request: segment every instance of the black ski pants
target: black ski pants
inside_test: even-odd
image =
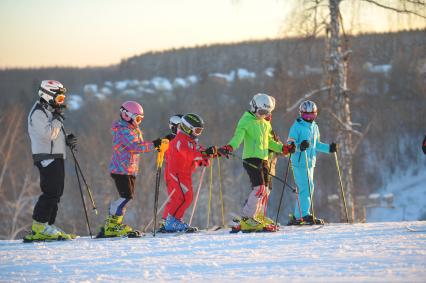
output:
[[[255,186],[263,185],[267,186],[269,183],[269,171],[268,162],[267,160],[263,160],[259,158],[248,158],[243,160],[245,161],[243,164],[244,169],[245,169],[249,176],[252,187],[257,187]]]
[[[43,223],[48,222],[49,226],[50,225],[54,224],[56,217],[58,209],[58,204],[63,193],[64,189],[64,180],[65,176],[64,163],[64,159],[58,158],[51,162],[47,167],[43,167],[39,161],[35,164],[39,170],[40,174],[40,185],[42,193],[39,198],[34,208],[33,215],[33,219],[39,222]]]

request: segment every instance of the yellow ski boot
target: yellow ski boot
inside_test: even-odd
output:
[[[24,243],[25,242],[44,241],[50,241],[63,240],[72,239],[64,233],[62,233],[50,225],[46,223],[41,223],[34,220],[33,221],[31,229],[31,232],[23,238]]]
[[[104,229],[104,236],[107,237],[117,237],[126,236],[132,232],[133,230],[130,226],[123,224],[122,223],[123,219],[123,215],[117,216],[119,215],[109,215],[106,220],[105,222]]]

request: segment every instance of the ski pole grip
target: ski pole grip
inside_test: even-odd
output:
[[[161,142],[160,148],[159,152],[157,156],[157,168],[161,168],[163,162],[165,150],[166,152],[169,146],[169,140],[167,139],[162,139]]]

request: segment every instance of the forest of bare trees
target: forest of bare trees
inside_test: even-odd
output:
[[[117,196],[107,170],[111,152],[111,136],[109,130],[112,121],[117,118],[120,104],[126,100],[139,100],[145,108],[145,119],[142,125],[145,139],[150,140],[166,135],[169,116],[178,113],[193,112],[201,114],[207,124],[199,142],[208,145],[223,145],[228,141],[242,112],[247,109],[250,98],[257,92],[266,92],[278,99],[272,125],[282,139],[286,138],[290,126],[297,114],[296,110],[287,111],[305,94],[321,85],[323,74],[314,70],[321,69],[324,57],[325,40],[311,38],[259,41],[228,45],[216,45],[146,54],[123,60],[119,65],[102,68],[80,68],[13,69],[0,71],[0,216],[0,239],[18,238],[30,227],[32,210],[39,193],[37,169],[32,165],[29,141],[26,126],[26,116],[36,97],[36,89],[42,79],[55,79],[63,82],[71,94],[81,95],[85,101],[80,109],[66,113],[66,129],[79,137],[77,157],[92,189],[100,214],[96,216],[89,210],[92,227],[97,228],[104,219],[109,201]],[[426,39],[424,30],[384,34],[372,34],[347,37],[353,53],[349,64],[351,68],[347,83],[352,92],[351,103],[352,123],[362,125],[363,130],[368,126],[368,130],[360,143],[354,143],[353,173],[355,206],[357,197],[370,194],[386,182],[388,176],[414,165],[425,163],[419,157],[420,143],[425,131],[423,112],[426,106]],[[196,75],[200,82],[188,88],[174,90],[169,93],[159,93],[138,97],[122,95],[117,91],[103,101],[83,92],[84,84],[101,84],[127,79],[145,80],[160,76],[170,79]],[[138,177],[136,195],[128,210],[126,221],[135,227],[142,228],[152,217],[155,174],[155,152],[142,155],[141,173]],[[68,159],[66,167],[66,185],[56,223],[70,233],[87,234],[85,221],[72,160]],[[321,155],[317,164],[315,201],[317,214],[331,221],[340,221],[339,208],[328,204],[328,196],[336,193],[338,184],[334,161],[331,156]],[[232,159],[221,159],[221,174],[227,220],[230,213],[237,213],[250,189],[240,161]],[[320,111],[318,121],[323,142],[331,142],[337,139],[332,123],[334,113],[327,95],[321,94],[312,98],[318,103]],[[225,83],[214,79],[208,75],[217,72],[226,73],[242,67],[257,74],[256,78],[249,80],[236,80],[231,83]],[[206,172],[197,210],[193,224],[205,227],[210,172]],[[214,192],[211,224],[220,224],[220,208],[218,200],[219,179],[215,162],[212,181]],[[286,192],[280,221],[285,224],[288,212],[292,210],[294,196]],[[269,209],[272,216],[276,211],[281,184],[275,182]],[[281,158],[278,163],[277,174],[283,175],[286,159]],[[269,67],[274,68],[274,77],[264,76],[263,71]],[[386,73],[373,67],[392,66]],[[357,212],[355,207],[355,221],[365,220]],[[161,203],[165,198],[164,188],[159,198]],[[194,184],[198,184],[199,172],[194,177]]]

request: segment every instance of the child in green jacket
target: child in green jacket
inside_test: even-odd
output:
[[[287,154],[294,151],[294,145],[284,145],[280,142],[275,142],[271,134],[271,124],[264,119],[269,116],[275,107],[275,99],[267,94],[259,93],[254,96],[250,103],[250,111],[246,111],[242,116],[239,121],[234,134],[229,143],[219,149],[219,154],[227,156],[244,142],[243,155],[243,165],[249,176],[252,187],[252,189],[242,210],[242,216],[239,227],[235,227],[235,229],[240,229],[245,232],[258,231],[276,231],[277,227],[273,221],[265,216],[265,211],[261,211],[266,204],[269,193],[268,182],[269,171],[268,164],[268,156],[269,150],[280,153]]]

